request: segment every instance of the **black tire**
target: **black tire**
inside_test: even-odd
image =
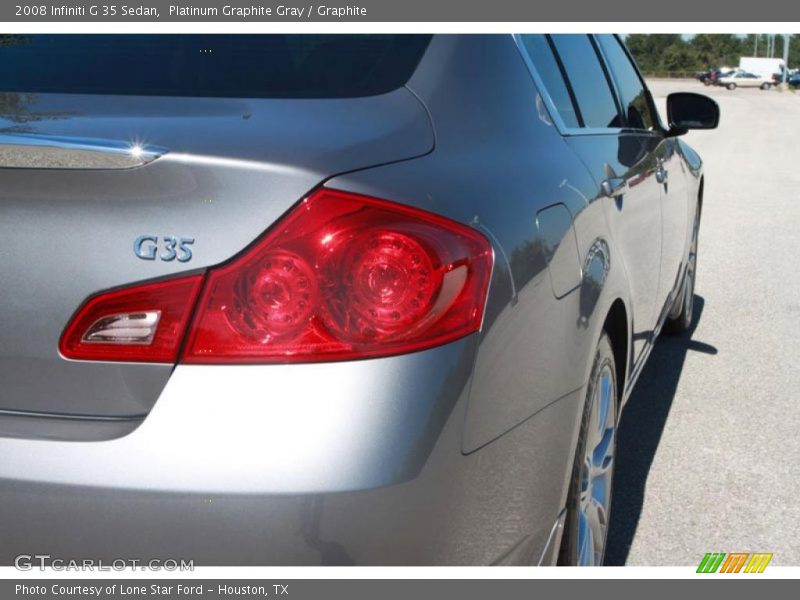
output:
[[[593,421],[593,410],[598,386],[603,385],[603,378],[610,376],[612,384],[608,408],[613,429],[609,443],[611,461],[608,468],[608,475],[604,476],[607,493],[607,506],[605,512],[605,527],[602,533],[602,547],[597,564],[601,564],[605,551],[610,515],[614,461],[616,446],[616,432],[618,397],[618,391],[614,356],[609,338],[604,331],[599,341],[595,353],[591,375],[587,389],[577,446],[574,458],[569,487],[566,517],[558,561],[558,565],[574,565],[585,564],[580,558],[579,530],[581,526],[582,510],[581,511],[583,484],[585,477],[585,459],[587,452],[587,441],[590,437],[589,426]]]
[[[763,83],[760,87],[761,90],[769,90],[771,86],[769,83]]]
[[[729,90],[733,90],[737,87],[735,83],[730,83],[726,85],[726,88]]]
[[[694,303],[694,294],[697,270],[697,256],[699,232],[699,209],[694,221],[689,252],[687,259],[687,267],[681,287],[681,290],[664,325],[664,332],[673,335],[681,335],[687,333],[690,329],[693,321]]]

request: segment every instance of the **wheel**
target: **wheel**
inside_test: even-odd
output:
[[[730,83],[726,85],[726,88],[729,90],[733,90],[737,87],[735,83]]]
[[[770,84],[765,82],[760,87],[761,90],[769,90],[771,86]]]
[[[693,223],[692,235],[685,274],[680,293],[664,325],[664,331],[671,334],[683,334],[690,329],[693,316],[693,304],[697,264],[698,239],[699,235],[699,210]]]
[[[600,339],[595,354],[591,376],[589,381],[569,489],[565,526],[559,558],[559,565],[598,566],[603,564],[610,514],[617,427],[617,386],[614,356],[608,336],[604,333]]]

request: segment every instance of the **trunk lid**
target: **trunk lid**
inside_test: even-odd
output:
[[[329,99],[251,99],[16,93],[0,93],[0,163],[6,162],[0,177],[0,415],[20,412],[109,418],[142,416],[148,412],[169,377],[173,365],[69,361],[58,354],[58,339],[72,315],[88,296],[103,290],[145,280],[198,270],[222,262],[241,251],[313,188],[333,175],[422,155],[433,149],[434,135],[425,109],[406,88],[370,97]],[[133,241],[142,234],[194,238],[190,262],[143,260],[134,254]],[[140,146],[157,149],[147,164],[133,168],[107,161],[98,147],[118,153]],[[85,152],[70,154],[78,146]]]

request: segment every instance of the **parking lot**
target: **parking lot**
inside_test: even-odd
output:
[[[626,410],[620,432],[616,483],[607,563],[635,565],[696,565],[706,552],[762,551],[774,553],[773,565],[800,565],[800,522],[797,518],[800,463],[800,284],[798,258],[800,235],[800,155],[796,133],[800,119],[800,93],[705,87],[697,81],[650,81],[665,121],[664,98],[672,91],[695,91],[713,96],[721,107],[721,124],[716,131],[690,133],[686,138],[704,157],[706,180],[699,250],[695,326],[690,338],[662,338],[655,349]]]

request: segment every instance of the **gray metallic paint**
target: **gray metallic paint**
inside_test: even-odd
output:
[[[62,359],[57,350],[59,336],[74,311],[91,294],[132,282],[172,275],[217,264],[237,254],[317,184],[334,173],[424,154],[433,148],[433,136],[426,111],[409,91],[401,89],[386,95],[345,101],[220,100],[184,98],[108,97],[22,94],[17,114],[0,117],[0,131],[16,131],[22,127],[15,119],[24,119],[24,130],[66,138],[76,136],[104,139],[145,140],[169,151],[148,166],[124,170],[0,169],[2,199],[0,279],[3,283],[3,325],[0,329],[0,409],[105,416],[140,416],[148,412],[171,373],[170,365],[75,362]],[[194,237],[192,262],[141,262],[131,251],[132,242],[143,233]]]
[[[339,107],[350,118],[340,131],[380,132],[352,148],[315,146],[332,140],[293,118],[273,125],[279,140],[291,140],[299,127],[304,142],[282,148],[273,139],[260,143],[241,120],[245,112],[260,116],[255,102],[232,100],[177,104],[178,100],[124,99],[128,114],[156,113],[173,138],[152,138],[172,151],[146,168],[114,173],[38,176],[35,186],[20,173],[1,174],[4,211],[13,206],[13,220],[3,219],[3,236],[22,235],[36,201],[54,211],[47,244],[51,254],[70,240],[73,256],[81,256],[80,274],[50,264],[41,280],[28,277],[17,254],[0,275],[16,289],[57,282],[63,307],[54,311],[54,296],[46,291],[38,308],[48,311],[36,347],[15,351],[42,361],[29,375],[47,370],[59,382],[70,368],[103,393],[59,387],[65,411],[126,414],[149,410],[158,393],[112,394],[136,367],[143,367],[142,381],[164,392],[134,433],[111,441],[66,441],[0,438],[0,513],[16,517],[0,520],[0,563],[8,564],[21,549],[43,549],[55,556],[190,556],[199,564],[535,564],[554,561],[592,354],[612,305],[625,304],[629,340],[638,335],[639,363],[627,348],[625,399],[677,290],[658,285],[660,253],[635,227],[661,227],[661,213],[671,213],[647,164],[646,193],[626,190],[621,204],[601,193],[606,164],[620,175],[631,170],[615,131],[576,136],[561,131],[529,65],[510,36],[436,36],[407,87],[383,98],[358,100],[359,111]],[[481,228],[494,243],[495,264],[482,331],[452,344],[405,356],[332,364],[222,367],[164,366],[71,364],[43,351],[85,295],[111,285],[174,273],[180,266],[93,253],[132,228],[196,236],[197,268],[219,262],[239,251],[323,178],[326,185],[417,206]],[[677,145],[668,180],[672,190],[684,179],[687,208],[696,200],[701,173],[699,159],[683,142],[665,141]],[[67,126],[94,135],[114,135],[117,118],[47,121],[62,135]],[[33,393],[19,392],[4,404],[52,410],[55,403],[44,385]],[[98,109],[104,101],[73,97],[42,100],[53,112]],[[104,222],[92,239],[69,239],[66,222],[79,230],[81,213]],[[25,333],[17,323],[0,328],[7,341]],[[15,372],[6,342],[3,381]],[[676,225],[673,251],[689,246]],[[28,304],[14,301],[14,311],[29,311]],[[323,106],[308,104],[307,119]],[[336,131],[335,119],[318,118]]]

